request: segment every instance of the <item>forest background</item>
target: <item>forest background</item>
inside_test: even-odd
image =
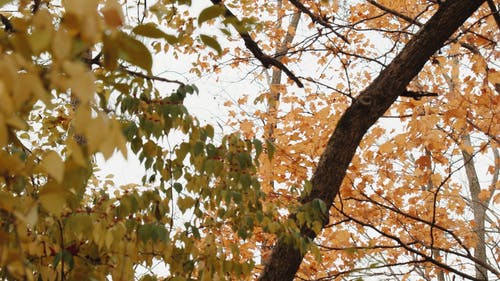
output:
[[[328,1],[202,1],[34,0],[4,1],[0,1],[0,148],[0,276],[5,280],[294,280],[499,280],[500,272],[499,117],[500,75],[498,61],[500,16],[494,0]],[[116,153],[140,161],[141,182],[128,183],[102,174],[104,160]],[[214,114],[196,118],[201,99]]]

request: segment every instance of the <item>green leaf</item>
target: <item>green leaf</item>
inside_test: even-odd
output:
[[[309,195],[312,189],[312,185],[310,181],[305,181],[303,185],[303,194],[302,196],[304,197]]]
[[[204,146],[202,142],[197,142],[194,147],[194,151],[193,152],[195,156],[196,156],[200,154],[204,151]]]
[[[150,38],[155,38],[157,39],[162,38],[166,40],[169,44],[174,44],[178,42],[178,38],[175,36],[166,33],[159,29],[156,24],[152,23],[145,23],[147,24],[142,24],[135,27],[132,31],[135,34]]]
[[[214,135],[214,128],[210,125],[206,125],[205,127],[205,131],[208,137],[212,139],[213,139]]]
[[[212,48],[218,52],[218,55],[221,55],[222,51],[222,49],[220,45],[217,40],[213,37],[202,34],[199,36],[203,43]]]
[[[259,140],[254,138],[253,141],[254,149],[255,147],[256,154],[255,158],[257,159],[261,153],[263,149],[262,142]]]
[[[176,183],[174,183],[173,187],[179,194],[182,190],[182,184],[178,183],[177,181]]]
[[[271,161],[274,155],[275,149],[274,144],[268,140],[266,140],[266,144],[268,157],[269,161]]]
[[[56,185],[50,182],[44,186],[40,192],[39,199],[39,203],[40,201],[42,207],[50,213],[58,216],[66,204],[67,195],[65,190],[60,186]]]
[[[70,232],[73,233],[78,234],[82,234],[86,236],[90,236],[93,230],[93,223],[92,219],[89,215],[81,213],[77,213],[68,218],[65,225],[65,229]]]
[[[120,49],[120,57],[130,63],[140,67],[150,72],[152,67],[152,56],[150,52],[144,44],[137,40],[124,33],[120,33],[120,36],[117,37],[117,45]]]
[[[56,268],[60,261],[62,257],[62,252],[60,252],[55,255],[53,260],[52,263],[53,268]]]
[[[202,10],[198,17],[198,25],[201,26],[204,22],[217,17],[221,15],[225,12],[225,8],[222,6],[218,5],[214,5],[212,6],[211,6]]]
[[[182,197],[178,198],[177,202],[179,210],[184,214],[186,211],[186,210],[191,208],[195,205],[196,201],[196,200],[191,197]]]
[[[141,277],[140,281],[157,281],[158,279],[154,276],[148,274],[146,275],[142,277]]]
[[[63,250],[62,253],[62,258],[69,267],[70,271],[74,266],[74,261],[73,256],[69,251],[65,250]]]

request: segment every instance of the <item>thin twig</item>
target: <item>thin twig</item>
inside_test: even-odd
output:
[[[173,80],[165,78],[152,75],[148,75],[144,73],[131,70],[123,66],[121,66],[120,69],[121,70],[126,72],[131,75],[149,80],[151,80],[169,83],[173,83],[177,84],[181,86],[185,86],[185,84],[184,83],[177,80]]]
[[[127,73],[127,74],[142,78],[149,80],[171,83],[177,84],[181,86],[185,86],[186,85],[182,82],[177,80],[173,80],[153,75],[149,75],[141,72],[131,70],[122,65],[120,65],[118,69]],[[102,53],[98,53],[95,57],[90,59],[88,58],[82,58],[83,61],[90,66],[92,65],[96,65],[100,67],[102,67],[101,60]]]

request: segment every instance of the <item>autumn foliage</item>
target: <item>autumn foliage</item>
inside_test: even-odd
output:
[[[0,1],[0,277],[5,280],[290,280],[272,277],[273,265],[297,263],[298,269],[288,269],[295,280],[500,280],[500,185],[499,125],[500,77],[498,44],[500,25],[499,5],[492,0],[410,1],[280,0],[276,1],[72,0]],[[141,161],[142,182],[119,184],[112,174],[104,178],[99,170],[107,167],[100,157],[109,159],[119,154]],[[434,19],[468,1],[471,11],[444,39],[427,31],[448,23]],[[404,56],[421,38],[434,38],[443,41],[428,57]],[[215,118],[200,118],[199,105],[216,108]],[[338,186],[320,186],[324,179],[341,175]],[[407,62],[423,67],[387,74]],[[408,78],[409,84],[383,78],[385,74]],[[345,126],[353,110],[361,110],[360,118]],[[361,143],[337,132],[356,131]],[[388,108],[376,116],[386,95]],[[329,174],[320,174],[325,165],[335,170]],[[365,116],[375,116],[371,125],[361,119]],[[343,150],[357,152],[351,157],[343,156]],[[345,147],[330,147],[336,143],[346,143]],[[284,250],[296,255],[279,255]],[[215,87],[225,94],[213,94]]]

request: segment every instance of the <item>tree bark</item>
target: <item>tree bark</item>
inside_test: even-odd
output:
[[[442,47],[444,43],[486,0],[449,0],[441,4],[440,8],[394,59],[366,89],[362,91],[357,99],[346,111],[340,119],[321,157],[317,167],[311,179],[312,187],[311,193],[302,200],[303,205],[315,199],[319,199],[325,202],[326,206],[330,206],[338,192],[347,169],[364,134],[406,89],[407,85],[418,73],[433,54]],[[282,281],[293,280],[305,254],[293,245],[287,243],[279,238],[260,276],[259,281]],[[304,227],[301,231],[302,235],[312,240],[318,235],[311,229]],[[328,214],[326,214],[323,226],[328,222]]]
[[[487,207],[480,201],[479,195],[481,188],[475,167],[473,155],[462,149],[462,154],[467,177],[469,185],[469,189],[471,196],[471,205],[474,217],[475,226],[474,230],[477,236],[477,243],[474,248],[474,257],[485,264],[487,264],[487,260],[485,238],[485,225],[486,211]],[[487,269],[477,263],[475,272],[477,280],[488,280]],[[470,136],[467,134],[463,134],[462,139],[463,143],[468,146],[471,146]]]

